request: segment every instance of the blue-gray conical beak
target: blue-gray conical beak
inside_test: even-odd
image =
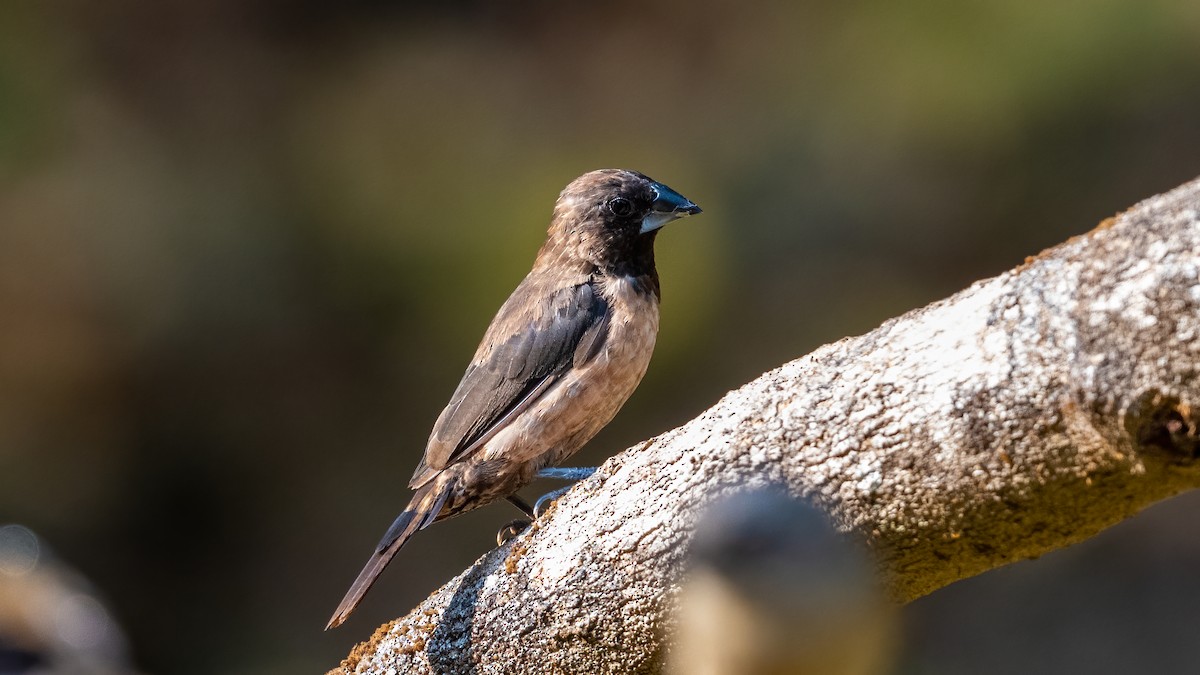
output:
[[[643,221],[641,232],[646,233],[656,230],[671,221],[681,217],[698,214],[703,211],[700,207],[669,187],[655,181],[651,186],[657,195],[651,205],[651,211]]]

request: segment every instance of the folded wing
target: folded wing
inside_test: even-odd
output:
[[[409,485],[415,489],[426,484],[448,466],[470,456],[537,400],[568,371],[589,361],[601,350],[608,333],[611,309],[590,280],[552,290],[539,289],[527,280],[518,287],[494,319],[476,356],[435,425],[424,457]]]

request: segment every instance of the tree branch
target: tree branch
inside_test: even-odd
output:
[[[659,672],[663,660],[677,576],[696,512],[722,490],[750,484],[780,483],[824,506],[843,527],[861,531],[876,552],[894,598],[908,601],[959,579],[1079,541],[1159,500],[1200,484],[1196,408],[1200,395],[1200,178],[1135,208],[1000,275],[882,325],[872,332],[822,347],[743,386],[689,423],[613,457],[521,536],[486,555],[403,618],[386,625],[342,663],[341,673],[569,672],[574,673]]]

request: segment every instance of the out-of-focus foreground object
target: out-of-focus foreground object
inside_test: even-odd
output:
[[[32,531],[22,525],[9,524],[0,526],[0,675],[121,675],[134,672],[129,664],[126,638],[89,583],[79,574],[51,556],[45,546]]]
[[[682,585],[675,641],[669,657],[669,671],[674,675],[871,675],[887,672],[894,649],[898,610],[887,601],[866,548],[846,534],[836,531],[822,511],[777,489],[759,489],[734,494],[717,502],[701,516],[689,552],[688,570]]]

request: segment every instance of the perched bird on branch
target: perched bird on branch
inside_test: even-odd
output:
[[[670,675],[880,675],[890,668],[898,625],[897,609],[887,600],[865,547],[835,530],[822,511],[777,489],[759,489],[735,494],[716,502],[701,516],[689,547],[687,572],[681,587],[674,642],[668,661]]]
[[[654,347],[658,328],[659,281],[654,262],[654,241],[659,228],[675,219],[702,212],[699,207],[670,188],[635,171],[607,169],[587,173],[570,183],[558,197],[546,240],[530,271],[495,316],[453,396],[435,423],[423,457],[409,485],[415,492],[407,508],[396,518],[330,620],[327,629],[342,624],[392,558],[415,532],[438,521],[506,497],[532,517],[532,510],[513,494],[536,476],[562,477],[573,474],[548,470],[578,450],[613,418],[643,378]]]

